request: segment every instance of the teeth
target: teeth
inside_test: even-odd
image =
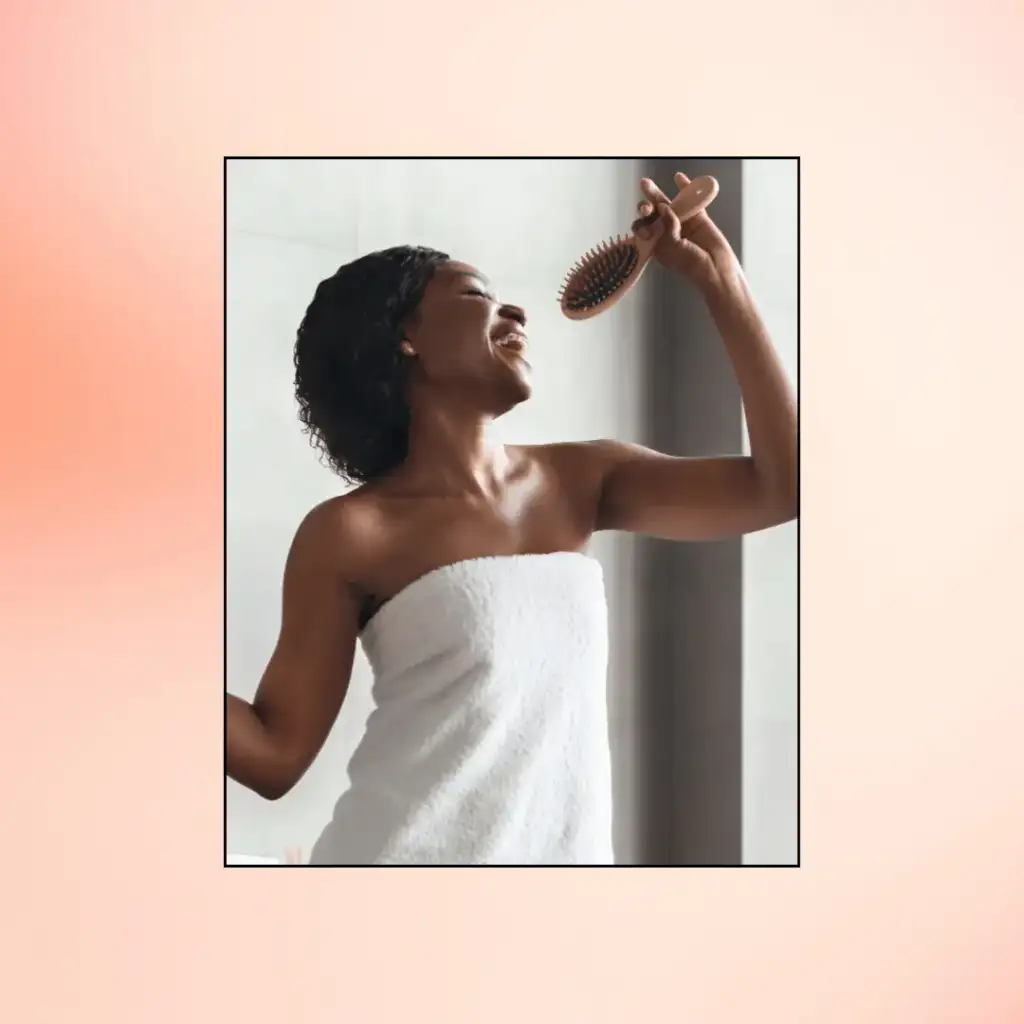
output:
[[[517,344],[521,343],[525,349],[525,340],[522,335],[513,332],[496,339],[495,344],[501,347],[508,347],[512,344]]]

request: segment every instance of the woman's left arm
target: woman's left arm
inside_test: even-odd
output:
[[[647,179],[641,184],[647,199],[639,208],[642,216],[657,208],[661,215],[651,230],[661,235],[654,256],[667,270],[699,289],[724,343],[739,384],[749,432],[751,456],[688,458],[668,456],[639,446],[610,441],[595,442],[588,446],[600,462],[601,485],[596,528],[624,530],[677,540],[706,540],[752,532],[795,519],[798,513],[797,410],[795,395],[754,301],[742,269],[730,245],[705,211],[680,224],[665,195]],[[683,174],[675,176],[680,189],[690,182]]]

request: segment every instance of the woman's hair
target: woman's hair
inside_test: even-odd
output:
[[[400,246],[366,255],[340,268],[334,275],[320,283],[300,325],[294,349],[295,392],[305,433],[338,473],[349,482],[361,483],[390,471],[404,460],[407,454],[410,415],[405,386],[408,358],[399,349],[405,323],[415,312],[437,267],[449,259],[448,255],[425,247]]]

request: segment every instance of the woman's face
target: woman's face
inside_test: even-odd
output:
[[[412,381],[434,392],[442,391],[469,397],[499,415],[528,398],[532,391],[530,379],[531,368],[526,359],[526,314],[520,307],[500,302],[485,277],[472,266],[449,261],[438,268],[427,287],[416,313],[405,332],[404,351],[417,356]]]

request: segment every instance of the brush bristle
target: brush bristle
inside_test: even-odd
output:
[[[637,249],[630,239],[624,240],[621,235],[587,253],[569,272],[559,294],[559,302],[565,301],[566,307],[573,312],[584,312],[597,306],[616,292],[627,280],[635,267],[638,259]]]

